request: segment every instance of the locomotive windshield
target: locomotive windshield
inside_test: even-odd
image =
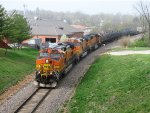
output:
[[[55,60],[59,60],[61,56],[61,54],[53,53],[51,55],[50,53],[50,58]]]
[[[80,43],[74,43],[75,46],[80,46]]]
[[[46,57],[48,57],[48,53],[44,52],[41,52],[40,55],[41,58]]]

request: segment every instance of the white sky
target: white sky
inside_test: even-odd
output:
[[[65,12],[69,11],[70,12],[75,12],[79,11],[88,14],[95,14],[103,12],[104,13],[111,13],[115,14],[117,13],[130,14],[134,15],[137,13],[135,9],[133,8],[139,0],[0,0],[0,4],[7,10],[17,9],[22,10],[24,9],[23,6],[24,3],[26,5],[26,9],[30,10],[34,10],[38,7],[39,9],[43,9],[48,10],[60,12],[60,11]],[[146,1],[150,1],[150,0],[146,0]]]

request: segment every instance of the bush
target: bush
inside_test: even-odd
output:
[[[130,44],[130,47],[150,47],[150,41],[148,37],[148,36],[147,32],[146,34],[143,34],[142,38],[138,40],[137,40]]]
[[[149,39],[147,38],[141,38],[143,39],[137,40],[130,45],[130,47],[149,47]]]
[[[123,47],[127,48],[129,46],[130,42],[129,37],[122,37],[121,41],[120,39],[120,43]]]

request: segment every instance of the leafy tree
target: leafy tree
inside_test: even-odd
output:
[[[5,9],[0,5],[0,39],[4,38],[4,29],[5,25],[6,13]]]
[[[30,27],[27,22],[25,18],[21,15],[16,13],[15,13],[9,18],[8,23],[10,23],[9,26],[9,30],[8,28],[9,33],[7,34],[9,38],[10,41],[14,43],[18,43],[18,45],[21,44],[22,41],[27,39],[31,37],[30,34]]]
[[[18,14],[14,14],[12,18],[12,19],[14,23],[14,28],[15,34],[14,34],[16,38],[16,40],[19,44],[20,43],[24,40],[30,38],[30,27],[27,22],[26,20],[22,15]]]

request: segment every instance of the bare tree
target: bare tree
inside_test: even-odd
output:
[[[139,1],[137,4],[137,6],[135,8],[138,12],[140,15],[141,16],[142,16],[143,23],[144,21],[148,24],[145,26],[145,28],[148,27],[148,36],[150,41],[150,6],[149,2]],[[144,19],[144,20],[143,21],[143,19]]]

